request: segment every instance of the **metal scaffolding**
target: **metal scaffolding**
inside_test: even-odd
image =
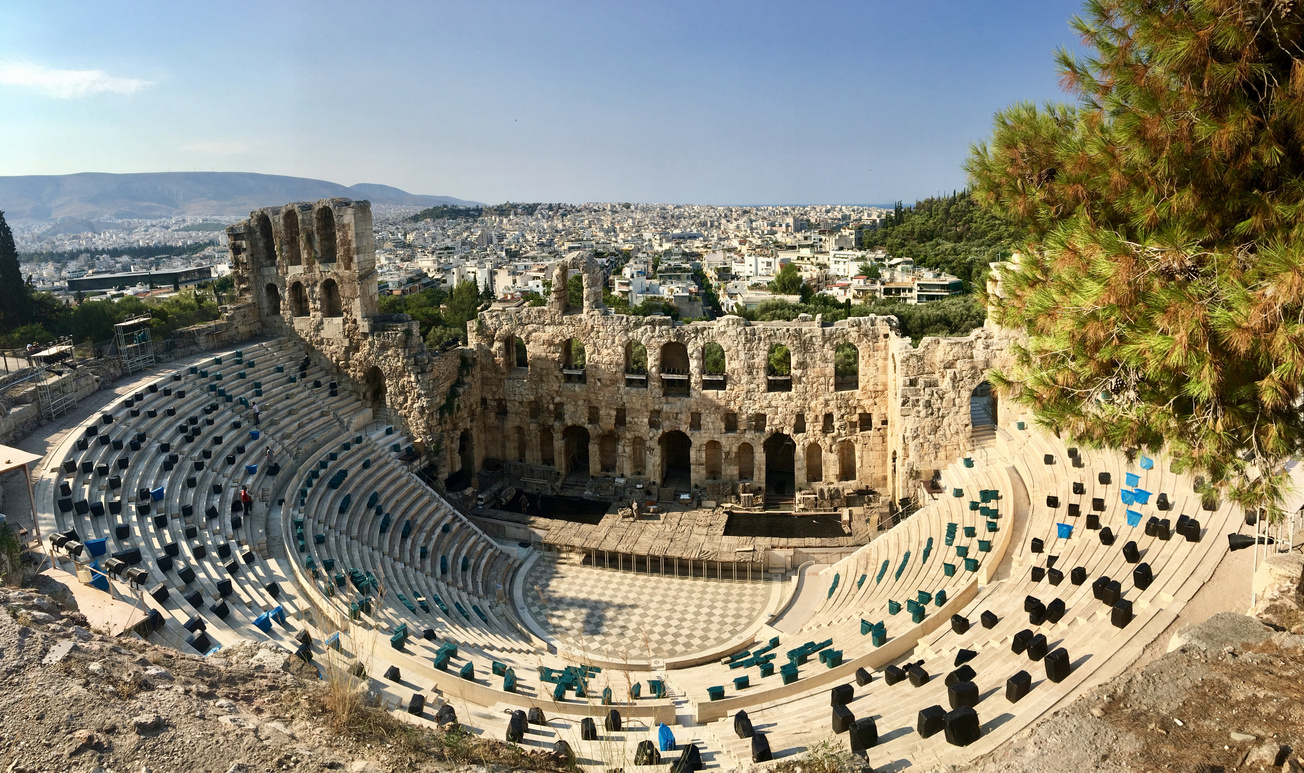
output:
[[[126,373],[130,374],[151,366],[156,362],[150,328],[151,316],[145,315],[129,319],[114,325],[117,347]]]
[[[74,373],[78,366],[75,360],[75,352],[71,337],[65,336],[52,345],[32,354],[31,359],[38,372],[38,388],[42,409],[49,419],[53,419],[76,405],[77,400]]]

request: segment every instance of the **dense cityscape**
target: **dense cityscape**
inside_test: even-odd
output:
[[[703,306],[703,291],[711,288],[723,313],[754,308],[776,296],[796,302],[801,296],[771,285],[786,266],[792,265],[805,286],[841,302],[860,304],[885,299],[909,304],[924,303],[966,291],[963,282],[949,274],[915,265],[914,260],[866,246],[866,234],[879,228],[892,211],[875,207],[833,206],[781,207],[730,207],[636,204],[506,205],[475,218],[445,208],[415,212],[392,206],[377,214],[375,232],[381,294],[403,295],[434,287],[449,289],[468,280],[502,304],[523,303],[543,295],[550,267],[559,259],[578,253],[595,255],[610,271],[608,291],[634,307],[653,299],[674,305],[681,318],[704,318],[712,312]],[[23,224],[15,230],[25,272],[37,287],[68,299],[92,277],[100,279],[100,291],[110,296],[147,293],[171,282],[152,282],[149,275],[210,266],[212,278],[230,273],[222,222],[212,219],[174,218],[166,220],[80,222],[95,230],[76,231],[77,223]],[[152,256],[148,247],[172,248]],[[195,274],[185,284],[206,278]]]

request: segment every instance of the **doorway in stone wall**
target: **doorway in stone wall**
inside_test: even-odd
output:
[[[789,435],[782,433],[775,433],[766,440],[763,446],[765,458],[765,481],[767,506],[772,503],[779,505],[793,501],[795,485],[795,443]]]
[[[662,467],[662,486],[680,491],[688,491],[691,487],[691,441],[684,432],[676,430],[663,433],[659,439]]]
[[[590,436],[587,429],[580,426],[573,425],[565,428],[563,432],[564,457],[563,462],[563,473],[567,479],[576,478],[582,481],[586,481],[590,474],[590,462],[589,458]]]

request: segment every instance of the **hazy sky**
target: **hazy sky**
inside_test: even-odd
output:
[[[1080,0],[869,0],[837,3],[693,2],[329,2],[61,2],[6,0],[0,6],[0,175],[201,170],[261,172],[319,178],[347,184],[370,182],[482,201],[627,201],[732,204],[877,203],[913,199],[965,186],[962,165],[970,143],[987,136],[993,112],[1015,101],[1060,99],[1052,51],[1077,42],[1068,24]]]

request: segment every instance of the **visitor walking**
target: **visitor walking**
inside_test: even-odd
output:
[[[245,486],[242,486],[240,494],[240,500],[243,513],[247,516],[251,514],[253,507],[253,501],[252,497]]]
[[[251,406],[253,417],[254,422],[256,426],[260,424],[260,409],[256,401],[252,402]]]

